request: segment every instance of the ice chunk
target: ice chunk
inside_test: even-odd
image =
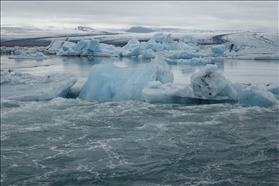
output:
[[[56,53],[62,46],[64,42],[63,40],[55,40],[53,41],[52,41],[50,45],[46,47],[46,51],[47,49],[49,53]]]
[[[70,48],[72,48],[77,44],[72,42],[67,41],[65,42],[64,43],[62,46],[63,51],[66,51]]]
[[[180,38],[179,42],[182,43],[188,44],[197,45],[197,41],[196,38],[191,36],[186,35],[184,36],[181,38]]]
[[[150,49],[154,51],[155,52],[161,51],[165,48],[164,47],[161,43],[155,43],[157,42],[152,39],[151,39],[146,43],[145,48],[146,50]]]
[[[140,43],[136,38],[131,38],[133,39],[129,40],[127,44],[123,47],[124,51],[122,55],[123,56],[139,56],[141,54],[142,50]]]
[[[83,40],[79,41],[74,47],[74,50],[77,51],[82,51],[86,49],[87,47],[87,43],[88,45],[89,40]]]
[[[213,45],[211,49],[214,54],[223,54],[225,49],[225,45],[214,45],[214,47]]]
[[[253,59],[258,60],[278,60],[279,58],[279,53],[275,54],[269,55],[265,55],[257,56]]]
[[[100,51],[99,40],[93,39],[92,39],[88,42],[87,46],[87,50],[89,50],[93,52],[96,51]]]
[[[197,46],[187,44],[183,43],[178,43],[176,47],[176,50],[180,50],[187,51],[189,53],[195,53],[200,51],[200,48]]]
[[[233,86],[237,92],[237,99],[240,104],[248,105],[253,106],[260,106],[267,107],[275,105],[278,105],[278,101],[272,93],[268,91],[259,89],[258,87],[251,85],[235,84]]]
[[[237,93],[235,89],[233,88],[232,83],[228,80],[219,72],[218,73],[218,69],[217,65],[213,65],[210,64],[206,65],[207,66],[191,76],[191,86],[192,90],[189,90],[188,95],[188,96],[203,99],[225,100],[236,100]]]
[[[145,101],[151,103],[180,103],[178,100],[178,99],[185,98],[186,90],[187,92],[188,86],[187,85],[171,83],[162,84],[161,82],[157,81],[151,81],[153,82],[149,82],[147,86],[142,90],[142,94],[144,98]]]
[[[48,100],[52,99],[56,97],[65,97],[69,91],[72,86],[76,83],[77,79],[76,75],[69,73],[55,73],[47,75],[43,77],[35,76],[17,71],[13,73],[9,73],[8,71],[1,71],[1,98],[8,99],[16,100],[33,101],[37,101]]]
[[[100,51],[103,53],[108,54],[112,54],[110,55],[115,54],[115,47],[113,45],[103,44],[105,43],[101,43],[99,44],[100,48]],[[95,57],[95,54],[94,55]]]
[[[142,94],[142,89],[147,86],[148,82],[153,81],[159,81],[162,83],[168,83],[173,82],[173,75],[167,63],[163,59],[161,55],[157,55],[155,59],[142,70],[126,68],[119,68],[113,65],[101,64],[95,65],[91,68],[88,79],[82,88],[79,97],[86,100],[143,100]]]
[[[153,50],[149,49],[147,50],[142,51],[142,58],[154,58],[155,56],[153,52]]]
[[[33,54],[28,54],[22,51],[22,52],[19,53],[21,54],[17,53],[18,55],[10,56],[7,58],[12,59],[48,59],[48,57],[42,53],[41,52],[37,52]]]
[[[195,65],[199,65],[214,64],[214,59],[210,57],[201,58],[200,56],[200,58],[196,58],[188,59],[189,60],[185,59],[169,59],[165,58],[166,62],[170,64],[184,64]]]
[[[163,43],[161,44],[166,43],[172,43],[173,41],[171,37],[171,34],[155,33],[157,34],[153,35],[151,39],[155,41],[157,43]]]
[[[268,106],[279,105],[278,101],[272,93],[273,91],[278,93],[278,83],[272,83],[265,85],[261,84],[253,85],[234,84],[229,81],[219,72],[216,65],[207,65],[206,67],[197,72],[192,75],[190,85],[177,84],[171,83],[163,84],[159,82],[149,82],[147,86],[143,89],[142,93],[145,101],[152,103],[172,103],[195,104],[222,103],[220,102],[239,103],[244,105],[255,106],[262,106],[266,107]]]
[[[135,38],[132,38],[132,39],[128,41],[128,42],[123,48],[123,49],[128,50],[129,50],[133,48],[138,47],[140,46],[140,42]]]
[[[279,53],[275,54],[250,54],[248,53],[244,54],[242,53],[241,55],[237,55],[233,56],[232,55],[228,55],[230,59],[231,58],[246,60],[278,60],[279,58]]]
[[[65,42],[60,50],[56,53],[56,55],[60,55],[65,56],[69,55],[76,56],[76,55],[87,56],[92,55],[93,57],[94,52],[101,52],[101,50],[99,40],[93,39],[89,40],[82,40],[80,41],[76,44],[69,42]],[[64,44],[65,44],[67,45],[64,46]]]
[[[206,57],[206,56],[200,53],[195,53],[195,51],[190,51],[179,50],[175,51],[167,51],[164,56],[166,57],[164,58],[175,59],[189,59],[202,57]]]

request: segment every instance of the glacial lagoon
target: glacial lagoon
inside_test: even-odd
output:
[[[151,104],[139,101],[87,101],[73,98],[56,98],[49,101],[29,101],[1,100],[1,185],[275,185],[279,182],[278,169],[279,110],[278,105],[271,107],[252,107],[229,103],[194,105],[172,104]],[[102,63],[112,63],[119,67],[142,69],[151,61],[138,58],[113,58],[67,57],[51,56],[45,60],[20,60],[10,59],[5,55],[1,55],[1,69],[19,70],[39,77],[54,72],[72,72],[78,76],[78,81],[72,88],[72,92],[77,94],[87,79],[90,68],[94,65]],[[219,69],[227,79],[235,83],[261,83],[278,82],[278,60],[252,60],[218,59],[216,63]],[[174,82],[189,84],[191,75],[204,66],[178,65],[170,65],[174,75]]]

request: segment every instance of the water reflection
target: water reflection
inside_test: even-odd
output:
[[[80,89],[87,79],[91,66],[99,64],[113,64],[122,68],[126,68],[143,69],[152,60],[133,57],[134,58],[102,57],[70,57],[52,56],[48,59],[41,60],[23,59],[8,59],[8,55],[1,55],[1,69],[5,69],[20,70],[25,73],[29,73],[33,75],[43,76],[53,72],[63,72],[67,71],[76,74],[78,77],[78,82],[74,85],[73,89]],[[274,60],[238,60],[232,59],[216,58],[215,63],[220,71],[225,75],[225,77],[233,82],[240,83],[259,83],[278,82],[278,61]],[[177,83],[189,84],[190,82],[191,75],[204,67],[202,66],[195,66],[178,64],[180,65],[170,65],[174,75],[174,82]]]

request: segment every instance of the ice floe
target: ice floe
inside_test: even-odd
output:
[[[71,73],[53,73],[42,77],[30,75],[31,74],[21,73],[20,71],[2,70],[1,73],[1,99],[7,99],[27,101],[40,101],[49,100],[58,97],[65,97],[69,91],[72,86],[77,82],[77,76]]]

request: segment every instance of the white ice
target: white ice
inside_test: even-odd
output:
[[[27,101],[40,101],[49,100],[58,97],[65,97],[69,91],[72,86],[77,82],[77,78],[75,74],[69,73],[55,73],[47,75],[43,77],[37,76],[33,76],[29,74],[23,73],[19,71],[10,72],[6,71],[1,71],[1,98],[4,99],[20,100]]]
[[[14,55],[7,57],[10,59],[47,59],[50,57],[48,57],[41,52],[31,53],[32,54],[28,53],[27,53],[23,51],[19,52],[21,51],[16,50],[15,53],[16,54],[18,55]]]
[[[245,85],[241,84],[233,83],[226,79],[218,70],[217,66],[208,64],[204,68],[197,72],[192,75],[191,80],[191,84],[187,85],[170,83],[162,85],[161,83],[157,82],[151,82],[144,88],[142,92],[145,102],[156,103],[156,102],[163,103],[188,103],[192,104],[199,103],[208,103],[216,101],[239,103],[240,104],[252,106],[263,106],[267,107],[269,106],[278,105],[278,101],[275,97],[273,93],[278,93],[279,89],[279,83],[272,83],[265,85],[261,84],[255,85]]]

